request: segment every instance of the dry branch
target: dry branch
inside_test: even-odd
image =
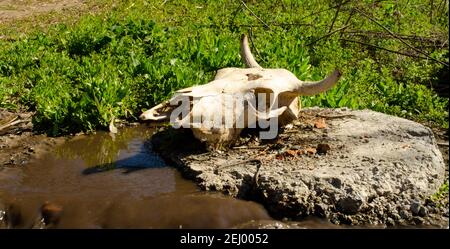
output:
[[[396,36],[400,37],[405,40],[418,41],[416,42],[426,43],[439,44],[439,46],[446,43],[447,42],[446,40],[442,40],[441,37],[427,37],[415,35],[399,34],[397,32]],[[393,36],[392,35],[388,33],[378,31],[366,30],[346,30],[342,32],[346,34],[353,35],[367,37],[385,38],[389,38]]]
[[[340,0],[335,14],[334,16],[328,32],[331,32],[333,30],[334,24],[337,18],[341,8],[342,4],[342,0]]]
[[[242,5],[254,16],[262,23],[263,23],[266,28],[269,29],[270,29],[270,26],[266,23],[257,15],[245,4],[245,2],[241,0]]]
[[[331,32],[307,44],[306,45],[306,46],[310,46],[321,40],[330,36],[334,34],[347,28],[349,25],[342,27]]]
[[[406,56],[416,58],[425,59],[429,59],[428,57],[420,56],[403,52],[389,49],[381,47],[376,45],[365,43],[360,41],[345,39],[339,39],[342,41],[356,43],[367,46],[382,50],[389,52]]]
[[[4,125],[0,126],[0,131],[2,130],[18,124],[24,122],[26,122],[26,120],[17,120],[10,122]]]
[[[364,16],[385,30],[392,36],[398,40],[405,45],[417,52],[423,55],[429,59],[439,63],[447,67],[449,67],[448,63],[443,62],[432,57],[426,53],[406,42],[405,40],[398,36],[393,32],[373,18],[361,10],[357,8],[354,8],[357,12]]]

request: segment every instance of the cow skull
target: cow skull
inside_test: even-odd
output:
[[[243,35],[241,39],[241,47],[240,51],[243,61],[247,68],[225,68],[218,70],[213,81],[206,84],[187,88],[176,91],[175,95],[169,100],[159,104],[141,114],[141,120],[164,121],[170,120],[175,127],[184,127],[192,129],[194,136],[198,139],[216,147],[220,145],[231,144],[238,138],[243,128],[254,127],[256,120],[276,120],[276,125],[285,125],[298,117],[300,105],[299,95],[314,95],[326,91],[336,84],[340,76],[340,72],[336,70],[326,78],[317,82],[302,82],[293,74],[285,69],[264,69],[255,60],[249,48],[247,36]],[[261,103],[265,110],[261,111],[260,108],[256,108],[256,102]]]

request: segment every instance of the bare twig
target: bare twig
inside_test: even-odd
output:
[[[437,7],[436,12],[439,12],[440,14],[441,6],[443,6],[444,8],[441,9],[445,9],[446,4],[447,6],[446,2],[447,4],[447,0],[442,0],[439,4],[438,9]]]
[[[26,122],[26,120],[16,120],[11,122],[10,122],[4,125],[0,126],[0,131],[7,128],[23,122]]]
[[[343,5],[351,1],[352,0],[347,0],[347,1],[340,3],[337,5],[321,10],[320,10],[316,12],[314,12],[300,18],[299,20],[302,20],[308,18],[308,17],[316,15],[321,13],[324,12],[337,8],[339,5]]]
[[[250,27],[249,34],[250,43],[251,43],[253,49],[256,53],[259,58],[259,59],[264,61],[264,60],[261,55],[259,51],[255,45],[253,41],[253,32],[252,27]]]
[[[269,23],[269,26],[277,26],[281,27],[290,26],[317,26],[311,23],[279,23],[271,22],[273,23]],[[258,27],[262,27],[265,25],[253,25],[241,24],[243,25],[238,25],[243,27],[247,26]]]
[[[254,183],[257,188],[259,187],[259,172],[262,164],[261,163],[257,163],[259,164],[256,164],[256,168],[257,166],[253,179]]]
[[[296,26],[313,26],[317,27],[318,26],[310,23],[269,23],[268,25],[272,27],[273,26],[281,27]],[[266,27],[265,25],[253,24],[233,24],[235,23],[231,24],[235,27],[252,28],[262,27]],[[216,28],[223,28],[223,26],[222,25],[212,24],[193,24],[197,27]],[[177,24],[175,25],[177,26],[181,26],[183,25]]]
[[[232,15],[231,22],[234,26],[234,21],[237,15],[241,10],[242,12],[242,6],[239,5],[236,9],[236,10],[233,11],[231,15]]]
[[[9,120],[2,122],[0,122],[0,126],[2,126],[6,124],[8,124],[18,119],[19,117],[20,116],[15,116]],[[2,119],[1,121],[3,121]]]
[[[423,42],[434,43],[443,43],[445,42],[440,39],[440,37],[436,37],[430,36],[432,37],[427,37],[415,35],[399,34],[397,33],[396,35],[401,38],[406,40],[410,40]],[[393,36],[388,33],[368,30],[347,30],[349,31],[344,31],[344,33],[353,34],[363,36],[361,35],[370,36],[376,36],[380,38],[392,37]]]
[[[339,39],[346,42],[348,42],[357,43],[363,45],[368,46],[379,49],[394,53],[410,57],[418,58],[423,59],[430,59],[427,57],[425,57],[411,54],[403,52],[393,50],[381,47],[375,45],[362,42],[354,40],[344,39]]]
[[[447,142],[448,143],[442,142],[438,142],[437,144],[438,146],[442,146],[449,147],[449,143]]]
[[[258,16],[246,5],[244,1],[240,0],[240,1],[245,8],[253,15],[262,23],[263,23],[266,28],[269,29],[270,29],[270,26],[266,23]]]
[[[354,14],[354,10],[352,9],[350,12],[348,17],[344,25],[344,26],[348,26],[350,21]],[[339,36],[339,38],[342,38],[343,32],[341,32]]]
[[[446,41],[442,43],[441,48],[443,48],[448,44],[448,40],[446,40]]]
[[[387,28],[376,20],[371,17],[361,10],[360,10],[357,8],[355,8],[355,10],[373,22],[385,30],[392,36],[398,40],[405,45],[412,49],[418,53],[422,54],[427,58],[434,61],[439,63],[447,67],[449,67],[448,63],[443,62],[439,60],[432,58],[431,56],[424,52],[418,49],[405,41]]]
[[[333,30],[334,24],[337,18],[341,8],[342,4],[342,2],[344,1],[340,0],[335,14],[334,16],[328,32],[331,32]]]
[[[331,32],[307,44],[306,45],[306,46],[310,46],[321,40],[330,36],[342,30],[346,29],[349,25],[342,27]]]

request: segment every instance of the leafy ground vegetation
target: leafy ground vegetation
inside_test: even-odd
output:
[[[239,52],[239,38],[242,33],[249,33],[257,59],[263,67],[285,67],[303,80],[319,80],[337,67],[343,72],[343,77],[334,89],[316,96],[302,98],[302,106],[347,107],[358,109],[367,108],[427,123],[434,126],[448,128],[448,102],[446,92],[448,88],[448,1],[399,0],[395,1],[354,0],[302,1],[285,0],[271,1],[243,1],[229,0],[207,1],[122,1],[99,0],[85,2],[84,11],[70,13],[64,16],[53,13],[18,22],[6,22],[0,26],[0,107],[12,110],[34,111],[33,121],[35,128],[52,136],[107,128],[110,122],[117,119],[136,120],[141,111],[165,99],[175,90],[197,84],[203,84],[211,80],[216,70],[225,67],[242,67]]]

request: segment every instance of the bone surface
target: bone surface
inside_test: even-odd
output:
[[[316,82],[302,82],[292,73],[285,69],[267,69],[260,66],[256,61],[249,48],[247,36],[243,35],[241,39],[241,48],[240,53],[246,68],[225,68],[218,70],[213,81],[203,85],[194,86],[176,91],[172,98],[146,111],[139,117],[143,120],[160,121],[169,121],[175,125],[192,129],[195,137],[200,140],[214,146],[232,144],[236,140],[243,128],[251,127],[255,124],[254,120],[261,120],[274,119],[277,126],[287,124],[298,117],[300,107],[299,95],[314,95],[327,91],[336,84],[340,76],[340,72],[336,70],[323,80]],[[265,107],[262,111],[255,104],[265,98]]]

